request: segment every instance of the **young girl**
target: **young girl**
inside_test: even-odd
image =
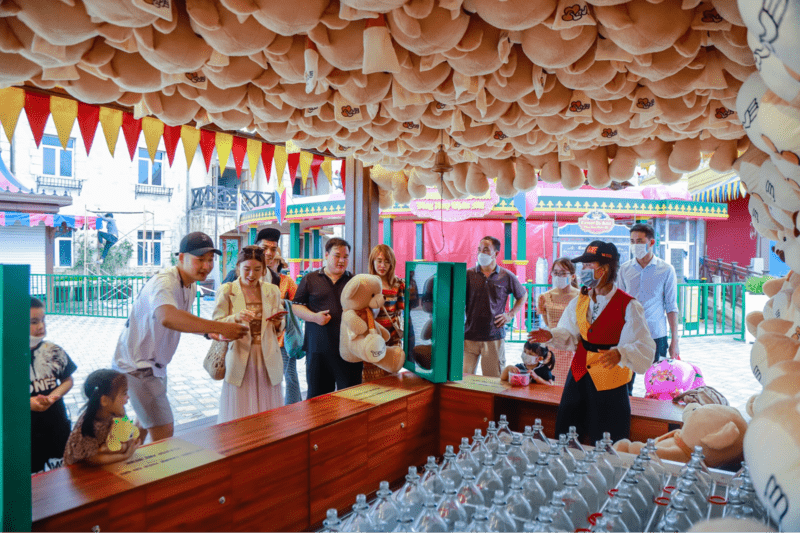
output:
[[[125,406],[128,400],[128,388],[125,374],[109,369],[101,369],[93,372],[88,376],[84,384],[84,394],[88,400],[84,409],[68,439],[64,455],[64,464],[69,465],[82,461],[95,465],[107,464],[127,460],[146,438],[146,430],[140,428],[140,438],[122,443],[121,451],[113,452],[108,449],[106,442],[114,417],[125,417]]]
[[[379,310],[375,321],[389,331],[390,338],[386,346],[393,346],[402,344],[402,326],[403,320],[405,283],[395,275],[396,259],[392,248],[385,244],[381,244],[374,247],[370,254],[369,261],[369,273],[381,277],[385,302],[383,309]],[[390,373],[365,362],[362,374],[362,381],[367,382],[389,374]]]
[[[224,284],[220,289],[213,314],[213,319],[228,322],[238,322],[249,326],[250,332],[241,339],[229,343],[225,364],[226,369],[220,400],[218,424],[283,406],[281,385],[283,378],[283,364],[277,335],[283,331],[285,313],[279,287],[261,280],[266,268],[264,251],[256,246],[247,246],[240,251],[237,260],[238,279],[231,283]]]
[[[541,384],[554,385],[555,381],[552,371],[555,366],[555,358],[553,352],[545,345],[527,341],[524,346],[522,356],[523,363],[506,367],[509,373],[518,373],[521,371],[527,371],[531,372],[531,381]]]

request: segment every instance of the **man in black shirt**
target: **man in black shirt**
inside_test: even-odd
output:
[[[325,245],[325,265],[322,269],[310,272],[301,280],[293,301],[293,313],[306,322],[305,326],[304,349],[307,353],[306,372],[308,387],[308,399],[359,384],[361,383],[362,363],[348,363],[341,358],[339,348],[342,311],[341,297],[344,287],[353,275],[346,271],[349,259],[350,246],[344,239],[332,238]]]

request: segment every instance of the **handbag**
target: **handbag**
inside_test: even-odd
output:
[[[289,358],[296,359],[301,359],[305,357],[305,352],[303,348],[304,340],[304,335],[303,326],[299,320],[292,311],[291,301],[287,299],[284,302],[284,307],[287,311],[286,320],[286,326],[284,332],[284,347]]]
[[[228,342],[213,340],[211,345],[204,359],[203,366],[213,380],[222,380],[225,375],[225,359],[228,348]]]

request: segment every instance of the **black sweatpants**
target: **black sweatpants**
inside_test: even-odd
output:
[[[343,360],[338,353],[321,353],[308,353],[306,364],[306,375],[308,387],[307,399],[322,395],[356,385],[361,384],[363,363],[350,363]]]
[[[631,407],[626,384],[610,390],[598,391],[588,372],[580,381],[576,382],[570,369],[564,388],[557,415],[555,436],[568,433],[569,426],[575,426],[580,439],[584,443],[594,445],[596,441],[602,439],[603,432],[609,432],[613,441],[630,437]]]

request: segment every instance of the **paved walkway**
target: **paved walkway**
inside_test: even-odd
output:
[[[91,371],[101,368],[110,368],[115,345],[126,321],[119,319],[49,315],[47,319],[48,339],[62,346],[79,367],[74,375],[75,386],[65,398],[72,420],[77,420],[85,400],[82,393],[83,382]],[[210,342],[199,335],[183,334],[175,356],[168,369],[168,393],[174,413],[177,430],[187,429],[194,425],[210,423],[208,417],[217,417],[221,382],[212,380],[201,366]],[[751,373],[749,363],[752,337],[745,343],[726,337],[700,337],[681,339],[681,358],[698,365],[704,375],[706,383],[722,392],[732,405],[743,411],[747,399],[761,388]],[[507,364],[520,363],[522,344],[509,343],[506,352]],[[305,360],[300,360],[298,366],[302,393],[306,393],[305,374]],[[202,301],[201,316],[210,317],[214,302]],[[643,378],[635,381],[634,396],[644,396]],[[129,415],[133,415],[132,408],[128,405]]]

